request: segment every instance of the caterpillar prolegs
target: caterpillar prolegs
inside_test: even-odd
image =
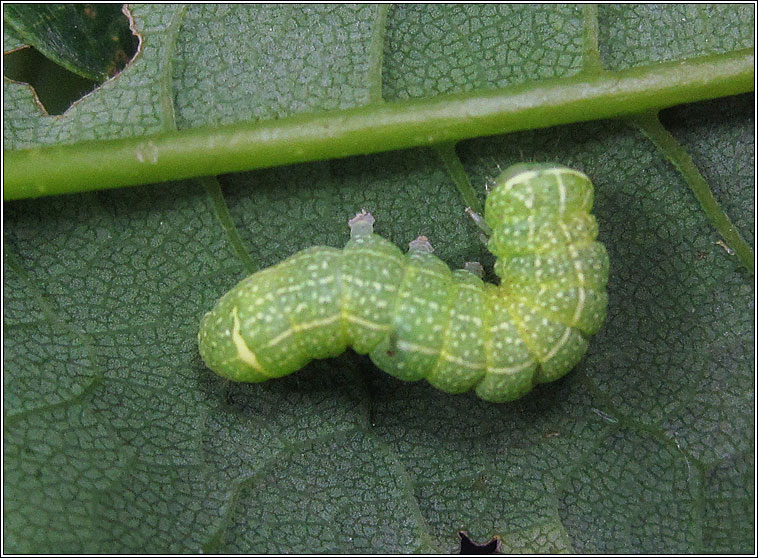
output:
[[[320,246],[305,249],[278,264],[249,276],[227,293],[203,319],[199,334],[199,352],[207,365],[218,374],[235,381],[258,382],[290,374],[314,359],[335,357],[351,346],[359,354],[368,354],[377,367],[407,382],[424,379],[441,390],[457,394],[472,389],[484,400],[499,402],[520,398],[536,384],[557,379],[574,367],[586,351],[589,337],[599,329],[605,318],[607,302],[608,253],[597,240],[597,222],[590,212],[593,202],[593,186],[583,173],[568,168],[543,164],[517,164],[504,171],[487,197],[484,220],[492,231],[487,247],[496,257],[495,270],[501,285],[484,283],[473,268],[452,271],[435,255],[424,236],[412,242],[407,254],[373,231],[373,217],[363,212],[350,221],[350,240],[342,250]]]

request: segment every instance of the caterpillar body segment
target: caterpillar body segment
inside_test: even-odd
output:
[[[608,257],[603,245],[597,242],[597,224],[590,212],[593,200],[592,184],[585,175],[571,169],[549,165],[516,165],[502,173],[487,199],[484,220],[492,232],[487,245],[497,257],[495,271],[501,280],[500,286],[483,282],[476,265],[453,271],[434,254],[425,236],[413,241],[407,254],[373,231],[373,217],[363,211],[350,221],[351,237],[344,249],[314,246],[245,279],[224,296],[203,319],[199,335],[200,352],[207,365],[218,374],[236,381],[258,382],[290,374],[313,359],[334,357],[349,347],[368,356],[381,369],[407,382],[424,379],[441,390],[455,394],[473,389],[485,400],[496,402],[512,400],[524,395],[537,383],[555,380],[573,368],[587,350],[588,336],[597,331],[605,318]]]

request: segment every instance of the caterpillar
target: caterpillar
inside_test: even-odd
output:
[[[590,212],[593,204],[593,186],[586,174],[563,166],[524,163],[511,166],[499,175],[485,202],[484,222],[491,231],[487,248],[497,257],[494,270],[501,284],[484,283],[476,265],[453,271],[435,255],[425,236],[412,241],[406,255],[394,244],[373,232],[374,217],[364,211],[349,221],[350,238],[343,250],[321,246],[304,249],[278,264],[248,276],[227,293],[203,318],[198,336],[200,354],[209,368],[232,381],[258,382],[291,374],[312,360],[337,356],[350,347],[359,354],[367,354],[377,367],[404,381],[424,380],[447,393],[460,393],[473,389],[484,401],[499,402],[514,400],[529,392],[535,384],[556,380],[574,367],[588,349],[588,339],[604,322],[607,304],[608,255],[604,246],[596,240],[599,226]]]

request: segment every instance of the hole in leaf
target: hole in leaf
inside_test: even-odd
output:
[[[496,536],[484,543],[478,543],[473,540],[467,531],[459,531],[460,547],[459,553],[464,555],[481,554],[499,554],[501,551],[501,542],[500,538]]]
[[[76,101],[99,86],[98,82],[79,76],[48,59],[33,47],[26,47],[4,55],[4,76],[15,81],[29,84],[34,90],[40,102],[49,115],[58,115],[64,112]]]
[[[29,84],[47,113],[51,115],[62,114],[75,102],[121,71],[136,54],[140,40],[130,29],[129,19],[122,11],[122,4],[16,4],[5,9],[5,22],[18,36],[18,41],[27,45],[4,54],[4,77],[15,81]]]

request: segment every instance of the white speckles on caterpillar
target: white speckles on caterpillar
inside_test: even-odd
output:
[[[569,168],[542,164],[518,164],[501,173],[486,200],[484,221],[492,232],[487,246],[496,257],[495,271],[501,281],[499,285],[482,282],[479,264],[467,264],[465,269],[453,271],[432,253],[432,246],[424,236],[414,240],[405,256],[395,245],[373,233],[374,218],[364,211],[349,221],[352,236],[343,250],[314,246],[245,279],[224,296],[203,319],[199,335],[200,352],[207,365],[218,374],[235,381],[258,382],[290,374],[314,359],[335,357],[351,346],[359,354],[368,354],[377,367],[407,382],[424,379],[445,392],[460,393],[472,389],[485,400],[499,402],[520,398],[537,383],[555,380],[571,370],[586,352],[589,337],[599,329],[605,318],[607,302],[608,253],[597,240],[597,224],[591,213],[594,187],[585,175]]]

